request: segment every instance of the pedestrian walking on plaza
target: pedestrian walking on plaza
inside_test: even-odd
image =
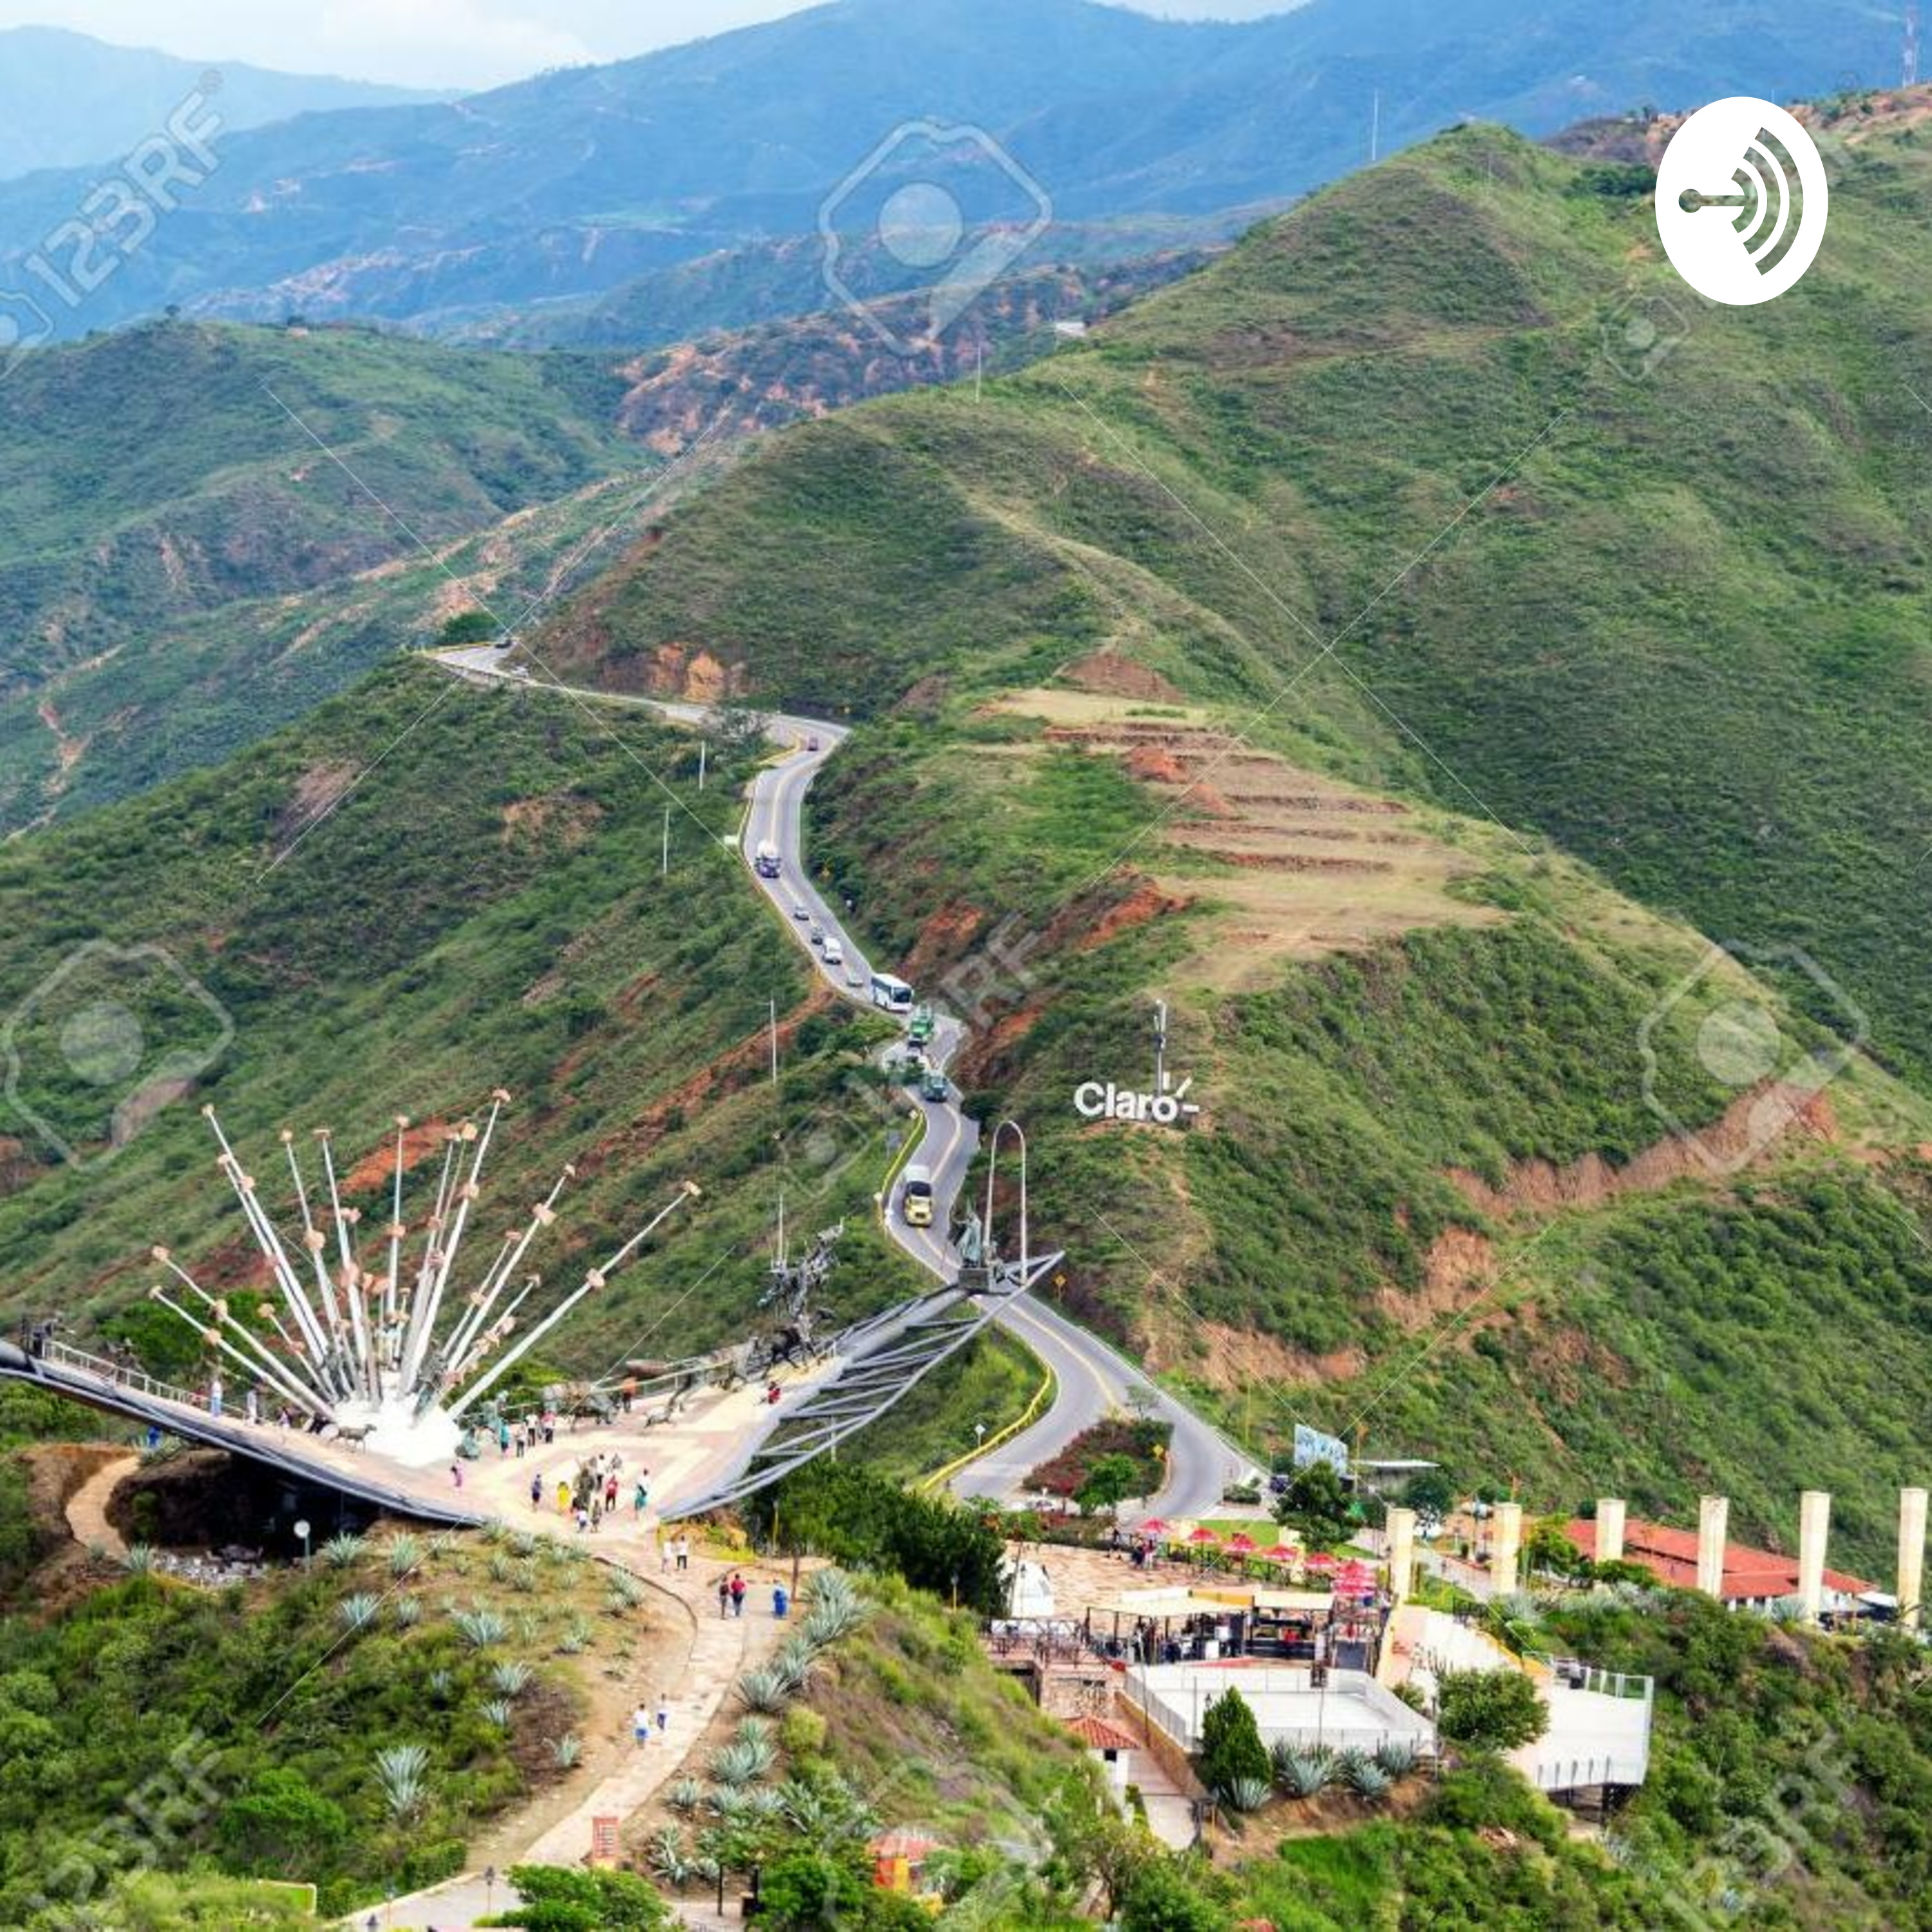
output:
[[[618,1477],[614,1472],[607,1478],[604,1486],[604,1503],[607,1511],[615,1512],[619,1500],[620,1486]]]
[[[557,1492],[559,1514],[568,1515],[570,1512],[572,1500],[571,1485],[567,1480],[560,1480]]]
[[[594,1530],[600,1526],[603,1510],[602,1501],[600,1496],[593,1493],[590,1501],[589,1514],[591,1526]]]
[[[510,1432],[507,1422],[500,1418],[496,1426],[496,1436],[500,1455],[508,1456],[510,1447]]]
[[[534,1474],[532,1478],[530,1492],[531,1505],[533,1509],[541,1509],[542,1499],[543,1481],[540,1474]]]
[[[580,1506],[575,1510],[575,1525],[578,1533],[581,1534],[586,1533],[590,1527],[590,1518],[588,1511]]]
[[[460,1463],[456,1462],[452,1465],[452,1486],[459,1491],[464,1486],[464,1475]]]
[[[641,1477],[637,1483],[634,1495],[634,1518],[640,1520],[648,1505],[649,1492],[647,1483]]]
[[[717,1586],[717,1593],[721,1618],[727,1616],[729,1613],[730,1596],[730,1586],[729,1579],[721,1574]]]
[[[784,1620],[787,1618],[789,1606],[788,1594],[783,1583],[774,1585],[772,1594],[772,1614],[775,1620]]]
[[[656,1714],[657,1729],[661,1738],[667,1737],[670,1716],[667,1694],[661,1691],[658,1700]]]
[[[676,1540],[676,1566],[678,1570],[684,1571],[688,1569],[690,1549],[688,1534],[680,1534]]]
[[[747,1587],[741,1575],[734,1571],[730,1580],[729,1588],[734,1616],[742,1616],[744,1599],[747,1592]]]
[[[650,1735],[650,1718],[645,1706],[640,1702],[634,1708],[633,1716],[634,1742],[640,1748],[648,1743]]]

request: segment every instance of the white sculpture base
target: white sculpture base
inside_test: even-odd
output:
[[[437,1407],[418,1415],[412,1402],[394,1399],[376,1408],[367,1404],[344,1404],[337,1411],[337,1422],[346,1430],[368,1429],[363,1448],[406,1468],[423,1468],[455,1461],[464,1432],[462,1424]]]

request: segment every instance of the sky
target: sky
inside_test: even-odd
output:
[[[422,87],[484,88],[557,65],[613,60],[801,10],[801,0],[175,0],[163,8],[151,0],[0,0],[0,28],[29,25],[63,27],[124,45],[157,47],[196,60],[236,61],[291,72],[337,74]],[[1180,18],[1247,19],[1286,10],[1292,0],[1148,0],[1138,10]]]

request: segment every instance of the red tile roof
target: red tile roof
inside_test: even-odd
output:
[[[1623,1558],[1648,1569],[1662,1581],[1676,1587],[1694,1589],[1697,1582],[1697,1532],[1632,1519],[1626,1521]],[[1798,1593],[1797,1558],[1727,1541],[1719,1598],[1726,1601],[1792,1596]],[[1574,1519],[1568,1524],[1564,1534],[1587,1556],[1594,1557],[1597,1526],[1593,1520]],[[1877,1586],[1847,1574],[1827,1568],[1822,1574],[1826,1587],[1854,1597]]]
[[[1083,1715],[1070,1720],[1066,1727],[1091,1750],[1127,1750],[1138,1748],[1135,1738],[1120,1727],[1097,1717]]]

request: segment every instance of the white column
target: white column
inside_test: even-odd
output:
[[[1622,1559],[1624,1549],[1626,1520],[1626,1502],[1622,1498],[1599,1498],[1596,1513],[1596,1532],[1594,1561],[1606,1562]]]
[[[1510,1502],[1496,1504],[1492,1525],[1491,1584],[1496,1594],[1507,1594],[1516,1590],[1518,1582],[1518,1565],[1521,1542],[1522,1510],[1520,1504]]]
[[[1901,1624],[1913,1630],[1920,1628],[1924,1548],[1928,1518],[1928,1490],[1910,1487],[1900,1490],[1897,1588]]]
[[[1806,1622],[1817,1622],[1822,1608],[1824,1566],[1829,1528],[1831,1498],[1828,1492],[1808,1490],[1801,1496],[1799,1540],[1798,1592]]]
[[[1707,1495],[1700,1499],[1696,1588],[1699,1591],[1715,1599],[1720,1599],[1728,1526],[1728,1498]]]

